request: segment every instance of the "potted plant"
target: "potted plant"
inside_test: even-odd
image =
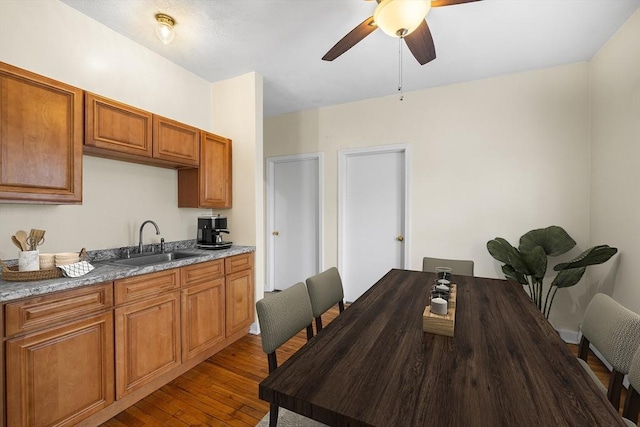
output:
[[[520,238],[518,249],[514,247],[506,240],[498,237],[487,242],[487,248],[492,257],[503,263],[502,270],[507,279],[516,281],[526,287],[531,298],[548,320],[549,315],[554,298],[558,289],[571,287],[578,283],[584,274],[587,266],[604,263],[617,253],[617,249],[606,245],[595,246],[585,251],[571,261],[555,265],[554,270],[557,274],[545,292],[543,282],[547,269],[548,257],[555,257],[565,253],[575,247],[576,243],[563,228],[556,226],[551,226],[546,228],[531,230]]]

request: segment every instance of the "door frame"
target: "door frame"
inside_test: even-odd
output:
[[[347,188],[347,159],[351,157],[380,153],[404,153],[404,179],[405,183],[404,194],[404,216],[403,220],[404,226],[402,232],[404,239],[404,252],[403,269],[409,269],[410,251],[410,175],[409,171],[410,161],[410,144],[404,143],[400,144],[386,145],[354,149],[344,149],[338,151],[338,258],[338,268],[341,272],[347,261],[344,259],[346,246],[344,229],[346,211],[345,211]]]
[[[321,272],[324,267],[323,255],[324,251],[323,226],[324,172],[324,160],[322,152],[270,157],[266,159],[267,166],[266,183],[266,243],[266,278],[265,291],[275,291],[275,273],[273,251],[274,253],[274,238],[272,233],[275,231],[275,205],[274,203],[275,197],[274,177],[276,164],[281,163],[296,162],[306,160],[316,160],[318,164],[318,245],[317,252],[318,256],[317,263]]]

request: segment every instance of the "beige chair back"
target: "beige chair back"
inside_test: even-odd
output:
[[[470,260],[460,260],[446,259],[427,257],[423,257],[423,271],[428,272],[435,272],[436,267],[448,267],[452,269],[452,274],[455,275],[474,276],[474,262]]]
[[[634,355],[640,344],[640,315],[626,308],[605,294],[599,293],[593,297],[586,310],[581,328],[582,336],[579,348],[579,358],[586,362],[589,354],[589,345],[592,344],[613,367],[610,377],[609,384],[606,390],[608,399],[617,410],[619,409],[623,378],[629,372]],[[589,373],[590,369],[585,362],[581,364]]]
[[[269,372],[273,372],[277,367],[276,350],[303,329],[307,330],[307,341],[313,337],[313,331],[312,326],[313,318],[309,296],[305,284],[300,282],[285,290],[268,296],[258,301],[256,307],[261,334],[262,348],[267,355]],[[279,406],[270,402],[269,427],[276,427],[278,422]]]

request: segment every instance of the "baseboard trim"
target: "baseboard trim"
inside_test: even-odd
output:
[[[561,338],[564,341],[569,344],[579,344],[579,340],[580,336],[578,331],[574,331],[558,329],[557,331],[559,334]]]
[[[249,329],[249,333],[253,335],[260,335],[260,330],[258,322],[253,322],[255,323],[252,323]]]

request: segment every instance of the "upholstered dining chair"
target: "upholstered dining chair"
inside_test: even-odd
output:
[[[313,337],[313,316],[309,296],[305,284],[300,282],[289,288],[259,300],[256,304],[256,308],[261,334],[262,350],[267,354],[269,374],[277,368],[276,350],[299,332],[306,328],[307,341]],[[269,426],[276,427],[279,407],[272,403],[270,409]]]
[[[625,421],[630,426],[637,427],[638,418],[640,411],[640,347],[638,347],[632,360],[628,374],[629,386],[624,406],[623,415]]]
[[[338,303],[340,313],[344,311],[344,293],[341,278],[337,268],[333,267],[325,271],[314,276],[310,277],[306,280],[307,287],[311,303],[313,313],[316,323],[316,328],[318,332],[323,328],[321,315]]]
[[[617,410],[619,410],[621,392],[624,375],[628,374],[634,354],[640,345],[640,315],[626,308],[605,294],[598,293],[592,299],[587,308],[581,327],[582,336],[579,346],[578,353],[579,361],[583,367],[606,394],[608,399]],[[606,390],[588,366],[587,361],[590,343],[596,348],[613,368]]]
[[[423,272],[435,272],[436,267],[448,267],[452,269],[451,273],[454,275],[474,276],[474,262],[471,260],[464,260],[444,259],[428,257],[423,257]]]

